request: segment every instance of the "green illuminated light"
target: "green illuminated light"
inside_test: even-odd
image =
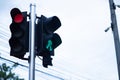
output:
[[[51,51],[53,50],[52,45],[52,41],[50,40],[49,39],[46,46],[46,50],[47,48],[50,52]]]

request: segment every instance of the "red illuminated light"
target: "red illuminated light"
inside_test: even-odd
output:
[[[21,23],[23,20],[23,15],[22,14],[18,14],[14,16],[14,22],[19,23]]]

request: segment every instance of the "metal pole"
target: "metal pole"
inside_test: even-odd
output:
[[[29,69],[29,80],[35,80],[35,24],[36,16],[35,11],[36,5],[34,5],[30,4],[30,18],[29,31],[29,48],[30,56]]]
[[[113,33],[114,40],[116,53],[117,62],[118,70],[118,74],[119,80],[120,80],[120,46],[119,37],[118,30],[116,17],[115,10],[116,7],[113,1],[114,0],[109,0],[110,9],[111,15],[111,22],[112,20],[111,26]]]

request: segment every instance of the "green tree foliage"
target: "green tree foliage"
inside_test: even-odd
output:
[[[25,79],[20,79],[19,77],[15,75],[16,74],[11,71],[16,67],[17,67],[18,64],[15,64],[12,66],[11,67],[6,65],[6,63],[2,63],[4,64],[0,65],[0,80],[23,80]]]

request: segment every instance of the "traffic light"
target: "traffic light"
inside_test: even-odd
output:
[[[61,26],[61,23],[58,17],[55,16],[48,18],[42,15],[38,21],[37,28],[36,27],[37,31],[37,40],[36,38],[37,42],[36,40],[37,44],[36,42],[37,46],[37,53],[38,51],[37,55],[39,56],[43,56],[43,66],[46,67],[49,65],[52,65],[52,60],[51,56],[54,56],[54,49],[58,47],[62,42],[61,38],[60,37],[57,33],[53,33]]]
[[[29,42],[29,25],[27,21],[27,12],[22,12],[17,8],[13,8],[10,13],[11,14],[12,22],[10,25],[11,37],[9,40],[10,50],[10,56],[12,56],[25,60],[27,59],[23,57],[25,56],[23,55],[27,54],[25,53],[28,52]]]

